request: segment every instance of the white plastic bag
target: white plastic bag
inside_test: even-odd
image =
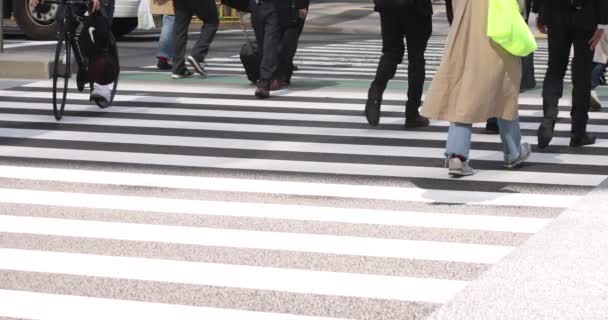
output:
[[[150,3],[151,0],[141,0],[138,9],[138,24],[137,29],[149,30],[155,28],[154,20],[152,14]]]

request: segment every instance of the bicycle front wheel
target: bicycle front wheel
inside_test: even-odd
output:
[[[56,120],[60,120],[63,116],[65,107],[69,82],[71,75],[71,46],[68,40],[68,35],[62,32],[58,38],[54,61],[53,72],[53,112]]]

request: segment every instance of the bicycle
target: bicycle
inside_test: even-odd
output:
[[[83,57],[78,40],[77,30],[84,19],[84,12],[83,8],[88,8],[90,3],[89,0],[46,0],[45,3],[57,4],[61,5],[56,17],[63,17],[63,21],[58,21],[58,34],[53,67],[53,113],[56,120],[61,120],[64,113],[69,83],[72,76],[72,67],[71,54],[73,53],[78,68],[76,80],[78,92],[82,92],[87,82],[89,83],[90,92],[94,89],[94,82],[89,80],[85,79],[88,72],[88,62],[86,57]],[[118,61],[118,52],[116,42],[114,36],[110,33],[110,49]],[[109,102],[111,104],[115,97],[118,83],[118,79],[114,81]],[[98,106],[102,108],[107,107],[95,101]]]

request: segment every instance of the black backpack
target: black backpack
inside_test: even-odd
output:
[[[79,37],[79,41],[80,49],[88,68],[87,81],[105,85],[115,82],[118,78],[120,71],[118,60],[118,55],[115,41],[111,32],[111,27],[108,19],[98,11],[84,18],[82,30]]]

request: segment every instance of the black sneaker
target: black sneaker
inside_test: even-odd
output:
[[[185,69],[181,72],[177,73],[173,73],[172,76],[173,79],[179,79],[190,78],[194,76],[194,74],[190,71],[186,69]]]
[[[205,77],[207,77],[207,73],[203,66],[204,62],[200,62],[195,59],[194,57],[188,55],[187,60],[194,70],[202,76]]]

